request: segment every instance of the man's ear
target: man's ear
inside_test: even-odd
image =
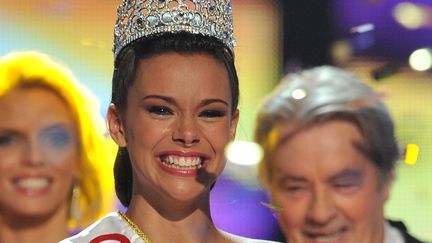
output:
[[[385,179],[382,186],[383,186],[382,191],[383,189],[383,199],[385,203],[388,199],[390,195],[391,187],[393,183],[394,179],[394,175],[395,176],[393,171],[389,172]]]
[[[111,103],[109,106],[107,115],[108,125],[109,131],[112,138],[119,146],[120,147],[125,147],[127,146],[127,142],[125,134],[124,129],[123,123],[120,116],[120,113],[114,104]]]

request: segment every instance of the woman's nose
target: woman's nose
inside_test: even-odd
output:
[[[22,153],[24,153],[24,162],[26,165],[33,166],[33,167],[40,166],[44,164],[43,157],[41,148],[37,145],[39,144],[29,141],[27,144],[27,145]]]
[[[178,123],[173,133],[173,141],[182,145],[182,146],[189,147],[193,146],[194,144],[199,143],[200,139],[200,134],[199,127],[196,120],[192,117],[183,117],[177,121]]]

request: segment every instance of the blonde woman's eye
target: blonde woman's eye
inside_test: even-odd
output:
[[[67,147],[71,144],[72,140],[72,136],[68,130],[64,126],[58,125],[60,126],[54,126],[44,130],[40,135],[40,140],[42,144],[48,148],[59,149],[61,149]]]
[[[14,140],[14,136],[9,134],[5,134],[7,135],[0,135],[0,146],[9,146],[13,144]]]

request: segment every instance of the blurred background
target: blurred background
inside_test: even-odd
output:
[[[333,64],[349,69],[385,94],[385,98],[396,121],[397,135],[401,146],[408,149],[410,156],[399,161],[396,178],[390,199],[386,206],[386,217],[404,221],[411,233],[423,240],[432,241],[432,126],[432,23],[432,1],[428,0],[319,0],[233,0],[235,31],[238,44],[236,48],[236,61],[240,82],[241,97],[240,102],[241,117],[236,142],[226,150],[230,162],[212,192],[212,213],[216,223],[221,229],[241,235],[266,239],[283,240],[273,213],[261,204],[268,201],[267,195],[260,188],[255,178],[256,160],[259,154],[251,142],[253,138],[254,119],[261,98],[271,90],[285,73],[324,64]],[[105,115],[110,100],[111,78],[113,69],[112,40],[116,9],[121,0],[0,0],[0,56],[12,51],[35,50],[47,53],[71,68],[81,82],[85,84],[100,98],[101,106],[100,113]]]

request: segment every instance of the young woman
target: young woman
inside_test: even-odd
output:
[[[224,147],[234,138],[239,115],[237,108],[238,100],[238,80],[234,65],[231,6],[229,1],[179,1],[175,0],[155,1],[126,1],[120,7],[115,33],[114,51],[116,56],[111,105],[108,112],[108,122],[111,135],[120,147],[115,167],[116,192],[121,202],[128,208],[126,213],[117,212],[108,215],[78,235],[64,242],[98,242],[109,239],[124,242],[262,242],[226,233],[216,228],[211,218],[209,200],[210,190],[225,166]]]
[[[108,210],[105,206],[110,205],[109,194],[103,191],[110,191],[109,165],[105,164],[108,160],[105,148],[105,140],[102,129],[95,129],[103,124],[95,98],[79,84],[69,70],[53,61],[46,55],[34,52],[10,53],[0,59],[0,108],[1,112],[0,129],[0,242],[43,242],[50,243],[59,241],[78,228],[87,226],[104,212]]]

